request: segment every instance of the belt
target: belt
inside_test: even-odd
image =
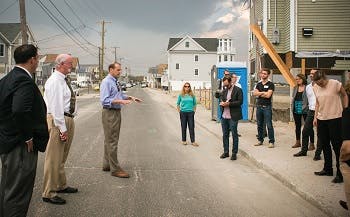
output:
[[[71,113],[64,112],[64,116],[65,116],[69,117],[74,118],[74,115],[70,114]]]
[[[269,106],[272,106],[270,105],[256,105],[256,107],[260,107],[265,108]]]
[[[103,109],[110,110],[122,110],[119,108],[115,108],[107,107],[103,107]]]

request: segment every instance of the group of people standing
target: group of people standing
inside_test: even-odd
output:
[[[76,97],[71,86],[69,76],[73,66],[73,57],[68,54],[59,54],[56,58],[54,71],[45,83],[43,97],[33,78],[39,62],[38,50],[34,45],[26,44],[16,48],[14,52],[15,66],[0,82],[0,150],[2,169],[0,191],[0,217],[21,216],[26,216],[32,195],[36,173],[38,155],[38,151],[45,153],[42,200],[47,203],[63,205],[67,202],[58,193],[78,193],[78,188],[68,186],[64,168],[74,136],[74,118],[77,114],[77,108]],[[118,163],[117,154],[121,120],[121,107],[132,102],[142,102],[142,100],[135,97],[125,95],[121,90],[118,80],[121,73],[121,63],[114,63],[109,66],[109,73],[101,84],[102,121],[105,137],[102,171],[111,171],[111,175],[122,178],[128,178],[129,174],[122,169]]]
[[[302,74],[298,74],[296,78],[297,84],[294,91],[292,103],[295,123],[296,142],[293,148],[297,148],[301,146],[301,151],[293,155],[296,157],[306,156],[308,150],[314,150],[314,134],[313,127],[317,127],[317,148],[315,152],[314,160],[319,160],[321,152],[323,151],[324,157],[324,166],[322,170],[314,173],[315,175],[322,176],[333,176],[332,161],[332,154],[331,147],[332,145],[336,158],[336,175],[332,182],[337,183],[343,182],[343,177],[340,168],[339,160],[340,154],[340,150],[342,143],[342,130],[341,132],[342,122],[343,110],[348,107],[348,97],[342,84],[336,80],[327,78],[325,71],[318,69],[312,69],[310,72],[311,83],[306,86],[306,77]],[[302,141],[300,145],[301,118],[304,118],[304,126],[302,132]]]

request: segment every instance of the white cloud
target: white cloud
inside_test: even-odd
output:
[[[221,17],[216,20],[217,22],[228,23],[232,22],[233,20],[234,15],[231,13],[230,13],[226,14],[227,15]]]

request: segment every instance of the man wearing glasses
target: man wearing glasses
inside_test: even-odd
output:
[[[74,117],[77,113],[76,104],[76,99],[68,78],[67,75],[71,72],[73,60],[72,56],[68,54],[59,54],[55,61],[55,70],[46,82],[45,87],[44,97],[47,107],[47,121],[50,134],[50,138],[47,147],[44,166],[43,191],[42,196],[43,201],[54,204],[64,204],[67,202],[63,198],[59,197],[57,193],[74,193],[79,192],[77,188],[67,186],[66,176],[64,169],[64,165],[67,159],[74,135]]]
[[[132,96],[128,96],[123,93],[119,85],[118,79],[122,72],[120,63],[113,63],[109,65],[109,73],[102,81],[100,89],[100,101],[103,107],[102,112],[102,121],[104,132],[105,139],[104,140],[104,154],[102,171],[111,171],[111,175],[116,177],[123,178],[129,178],[129,174],[120,167],[117,156],[119,136],[120,132],[121,122],[121,109],[123,105],[129,104],[133,101],[138,102],[142,102],[142,100]]]

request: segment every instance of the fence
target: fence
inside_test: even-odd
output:
[[[202,104],[205,108],[209,110],[211,109],[212,97],[212,93],[211,89],[205,89],[207,88],[201,89],[203,88],[195,89],[194,87],[193,91],[196,97],[198,103]]]

